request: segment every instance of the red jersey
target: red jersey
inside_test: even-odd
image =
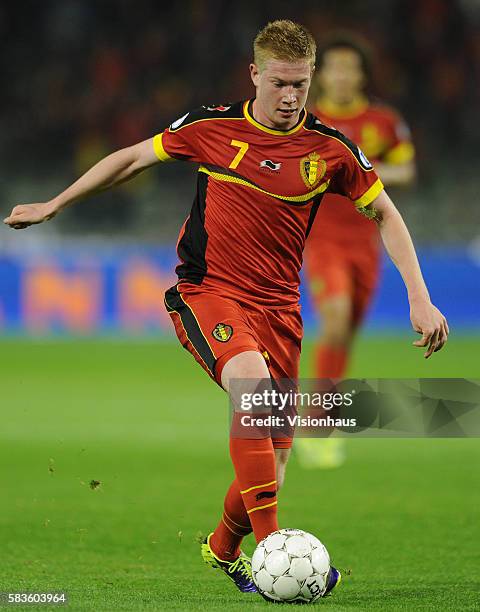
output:
[[[312,114],[303,110],[297,125],[286,132],[261,126],[252,116],[252,100],[227,106],[203,107],[181,117],[162,133],[154,136],[154,149],[159,159],[165,161],[176,159],[200,163],[196,196],[190,214],[180,232],[177,247],[180,263],[176,269],[179,279],[179,291],[193,283],[206,291],[242,302],[277,308],[297,304],[299,297],[299,276],[305,239],[312,225],[320,201],[327,190],[345,195],[359,207],[366,206],[377,197],[383,187],[372,167],[358,147],[336,130],[325,125]]]
[[[333,125],[351,140],[358,144],[367,157],[374,163],[379,161],[391,164],[404,163],[414,159],[414,149],[410,139],[410,132],[402,118],[392,109],[386,106],[372,104],[365,98],[359,98],[346,110],[320,98],[314,111],[326,125]],[[318,241],[334,241],[341,244],[351,243],[351,241],[378,244],[378,235],[376,224],[358,214],[347,199],[338,195],[327,195],[323,200],[309,239],[309,245]]]

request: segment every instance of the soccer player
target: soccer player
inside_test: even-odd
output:
[[[200,163],[195,198],[190,214],[180,232],[178,244],[178,283],[166,292],[165,301],[181,343],[216,382],[229,392],[240,379],[244,390],[256,391],[259,381],[284,378],[297,379],[302,331],[299,303],[299,278],[304,242],[324,193],[329,189],[347,195],[358,208],[377,220],[387,249],[402,274],[409,296],[413,328],[423,336],[414,343],[425,348],[427,357],[444,345],[448,332],[447,321],[430,300],[407,228],[373,169],[358,147],[304,109],[314,68],[316,48],[311,34],[303,27],[287,20],[269,23],[256,37],[250,73],[256,90],[256,98],[225,106],[207,106],[187,113],[152,138],[107,156],[58,196],[48,202],[16,206],[4,222],[16,230],[50,219],[75,201],[128,180],[157,162],[189,161]],[[239,551],[243,537],[253,531],[257,542],[277,529],[277,492],[283,481],[292,439],[284,436],[272,439],[269,427],[260,427],[254,436],[239,433],[234,413],[229,449],[236,476],[226,494],[222,519],[201,547],[205,561],[225,572],[242,591],[254,591],[250,561]],[[329,573],[327,592],[339,582],[340,574],[332,567]],[[233,404],[240,399],[233,394]]]
[[[305,254],[305,270],[314,302],[322,320],[322,332],[314,352],[314,374],[316,379],[341,379],[346,374],[352,342],[375,292],[378,281],[381,252],[377,226],[355,210],[349,199],[341,194],[326,193],[306,243]],[[330,39],[318,52],[319,67],[316,77],[321,93],[315,104],[314,112],[324,123],[335,127],[358,145],[375,167],[376,172],[385,186],[405,186],[412,183],[415,177],[414,152],[409,129],[397,112],[385,105],[369,100],[364,93],[370,72],[370,58],[368,50],[361,42],[347,35],[340,35]],[[337,467],[344,460],[344,440],[336,438],[329,439],[299,438],[296,443],[299,459],[305,467]]]

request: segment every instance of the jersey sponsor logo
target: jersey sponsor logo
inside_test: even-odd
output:
[[[325,174],[326,170],[326,162],[315,152],[311,152],[308,156],[301,159],[300,162],[300,172],[306,186],[310,188],[316,187]]]
[[[208,106],[203,107],[208,111],[219,111],[223,112],[228,111],[231,107],[232,106],[216,105],[212,105]]]
[[[281,167],[281,162],[276,163],[269,159],[267,159],[260,162],[260,168],[264,168],[268,169],[272,171],[279,171]]]
[[[233,329],[230,325],[222,323],[218,323],[215,327],[212,332],[213,337],[217,340],[221,342],[226,342],[232,337],[233,333]]]
[[[175,129],[181,126],[181,125],[187,117],[190,114],[188,113],[187,113],[175,121],[170,125],[170,129]]]
[[[357,146],[360,164],[366,170],[370,170],[374,167],[372,165],[361,149]]]

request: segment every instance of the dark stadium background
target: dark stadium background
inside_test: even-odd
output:
[[[222,497],[231,475],[227,454],[227,400],[173,338],[162,295],[174,279],[174,242],[194,196],[195,167],[179,163],[154,168],[127,185],[72,207],[51,222],[19,232],[0,227],[0,589],[68,589],[73,609],[244,609],[245,601],[199,563],[195,534],[215,526]],[[480,5],[476,0],[327,0],[240,2],[191,1],[166,3],[150,0],[29,0],[0,4],[0,199],[5,217],[13,205],[49,199],[105,154],[153,135],[193,107],[252,96],[247,68],[256,31],[269,20],[289,17],[310,27],[318,43],[335,28],[350,29],[369,41],[375,53],[371,92],[399,109],[412,127],[418,162],[418,182],[413,189],[391,192],[412,232],[433,297],[451,322],[451,337],[446,348],[426,362],[411,343],[406,297],[398,273],[385,261],[383,283],[353,356],[352,377],[480,377],[480,209],[479,205]],[[340,605],[367,610],[408,609],[474,609],[472,566],[476,558],[478,490],[479,447],[476,440],[349,440],[347,464],[336,472],[306,473],[292,460],[280,512],[281,524],[311,530],[322,538],[342,567],[354,567],[337,599]],[[307,332],[302,370],[307,376],[315,324],[306,290],[302,297]]]
[[[6,214],[12,204],[48,199],[105,154],[155,134],[190,109],[205,103],[230,101],[253,95],[247,67],[251,59],[251,41],[261,24],[280,15],[300,20],[310,27],[319,42],[334,29],[349,29],[371,43],[374,59],[370,92],[399,108],[412,128],[418,156],[419,179],[415,189],[392,192],[422,253],[433,294],[456,327],[477,327],[480,323],[480,284],[478,280],[480,209],[478,205],[478,122],[480,55],[478,2],[440,0],[371,2],[305,2],[300,9],[288,2],[235,3],[208,1],[177,3],[121,0],[117,2],[67,1],[4,3],[0,9],[2,95],[0,101],[1,200]],[[156,305],[162,290],[173,280],[170,250],[193,198],[195,169],[183,163],[152,170],[131,184],[76,206],[52,222],[20,235],[3,228],[0,240],[0,326],[7,332],[47,330],[85,332],[139,330],[171,329]],[[369,328],[405,328],[405,301],[397,273],[386,264],[385,282],[369,319]],[[308,302],[305,298],[304,317],[308,329],[313,324]],[[142,248],[158,249],[156,263]],[[125,243],[136,257],[124,260]],[[135,287],[139,297],[122,298]],[[74,284],[77,298],[76,315],[71,291]]]
[[[204,103],[229,101],[253,95],[247,67],[251,59],[251,41],[261,24],[280,15],[300,20],[310,27],[319,42],[335,28],[350,29],[370,41],[375,57],[370,92],[399,108],[411,125],[418,155],[419,179],[415,189],[391,192],[408,223],[423,258],[432,293],[456,327],[479,327],[480,284],[478,280],[480,210],[478,204],[479,77],[480,65],[479,4],[473,1],[303,2],[301,10],[289,2],[229,3],[202,1],[175,3],[122,0],[117,2],[65,0],[2,5],[0,13],[2,95],[0,101],[0,152],[2,160],[1,200],[6,214],[10,205],[50,198],[106,153],[154,135],[188,110]],[[154,305],[162,291],[173,279],[171,249],[194,195],[195,168],[180,163],[152,170],[133,183],[74,207],[51,223],[19,235],[4,228],[0,240],[0,325],[6,332],[49,329],[91,333],[113,328],[151,331],[159,326],[168,331],[169,323]],[[370,328],[406,326],[404,312],[406,304],[398,274],[387,264],[385,283],[369,320]],[[31,313],[36,296],[43,305],[43,314]],[[156,261],[142,251],[146,245],[158,251]],[[307,328],[312,323],[308,302],[303,310]],[[81,304],[74,313],[72,285]],[[124,298],[123,292],[139,292],[138,297]],[[132,249],[131,258],[125,256],[125,245]]]

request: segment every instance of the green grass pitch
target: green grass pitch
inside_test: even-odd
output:
[[[56,341],[43,342],[3,340],[0,344],[0,591],[68,591],[71,610],[251,610],[269,607],[259,596],[238,593],[224,576],[203,565],[195,537],[214,528],[220,516],[223,495],[233,474],[228,455],[228,410],[225,396],[207,377],[188,354],[173,342]],[[350,571],[336,594],[316,604],[327,610],[479,610],[478,586],[480,485],[479,479],[480,445],[478,440],[384,440],[348,440],[348,462],[337,471],[306,472],[292,458],[280,502],[280,524],[312,531],[325,542],[337,567]],[[407,338],[366,338],[358,343],[351,374],[369,377],[480,377],[479,337],[452,338],[445,350],[426,362]],[[244,547],[249,553],[255,548],[251,536]],[[305,346],[304,375],[311,347]],[[91,489],[91,481],[101,482]]]

